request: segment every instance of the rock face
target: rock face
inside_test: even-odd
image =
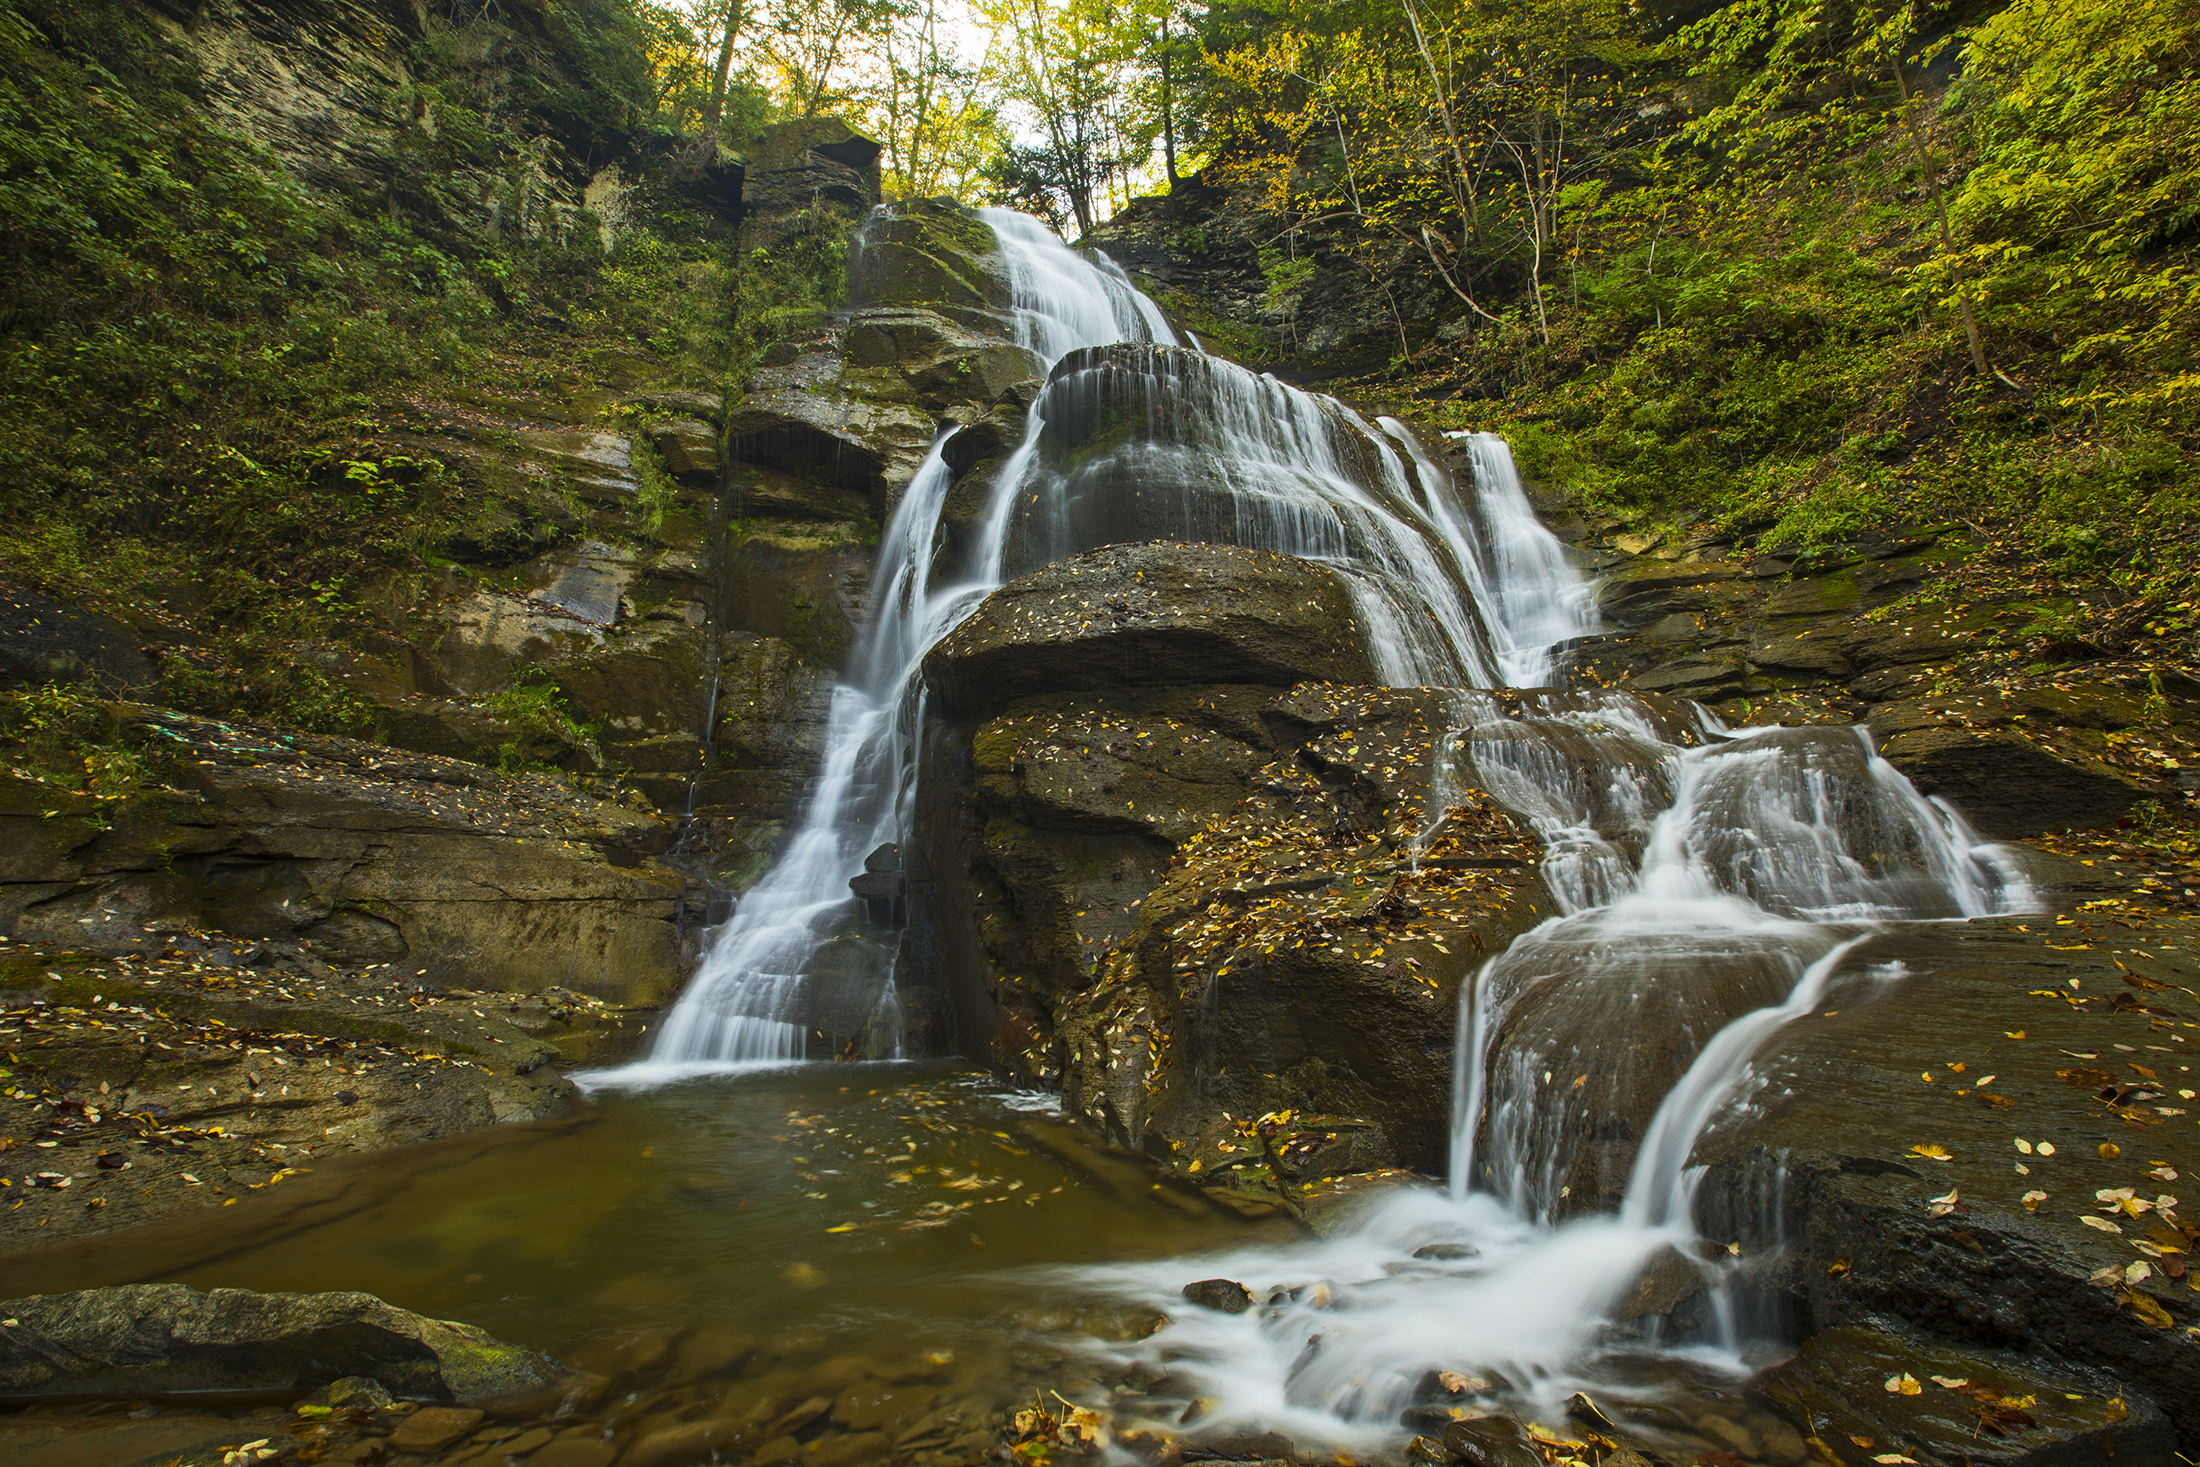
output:
[[[249,937],[309,940],[336,960],[398,962],[443,984],[531,991],[561,983],[627,1001],[665,997],[681,975],[679,917],[685,881],[650,858],[670,840],[659,821],[575,793],[548,777],[523,778],[356,741],[243,726],[126,705],[116,715],[171,783],[115,803],[12,778],[0,785],[0,824],[9,834],[0,864],[0,916],[13,936],[99,950],[158,949],[164,933],[209,926]]]
[[[1035,694],[1134,684],[1263,683],[1280,686],[1303,680],[1368,683],[1375,677],[1347,591],[1335,572],[1315,563],[1274,553],[1211,545],[1108,546],[1049,566],[1003,586],[926,657],[927,680],[948,710],[969,715]]]
[[[2063,906],[2082,898],[2107,914],[2067,925],[2023,916],[1884,932],[1854,951],[1822,1015],[1795,1022],[1774,1036],[1755,1064],[1764,1099],[1751,1115],[1714,1127],[1694,1154],[1709,1170],[1699,1194],[1705,1236],[1740,1240],[1747,1306],[1801,1335],[1859,1328],[1996,1356],[2083,1362],[2162,1404],[2182,1435],[2200,1430],[2200,1378],[2189,1352],[2164,1346],[2197,1317],[2180,1255],[2149,1250],[2185,1247],[2184,1187],[2200,1160],[2178,1088],[2193,1088],[2185,1049],[2194,979],[2187,924],[2159,912],[2149,922],[2143,895],[2069,861],[2047,869],[2046,896]],[[2150,1203],[2142,1215],[2118,1214],[2107,1231],[2082,1219],[2111,1220],[2099,1199],[2123,1187]],[[1882,989],[1870,975],[1899,962],[1902,981]],[[2070,1384],[2094,1405],[2120,1392]],[[2137,1433],[2148,1417],[2134,1396],[2127,1427]],[[2142,942],[2149,955],[2101,944]]]
[[[1454,716],[1443,693],[1309,684],[1287,693],[1239,684],[1118,688],[1032,696],[936,736],[926,755],[927,843],[911,862],[915,954],[948,992],[960,1052],[1063,1089],[1069,1110],[1186,1176],[1245,1196],[1288,1197],[1325,1177],[1440,1165],[1448,1123],[1448,1078],[1459,978],[1550,907],[1534,872],[1538,846],[1522,825],[1478,790],[1449,788],[1433,811],[1431,748]]]
[[[6,1301],[0,1308],[12,1321],[0,1334],[0,1397],[77,1396],[137,1398],[163,1393],[309,1391],[347,1377],[372,1377],[398,1396],[431,1401],[476,1401],[542,1388],[564,1373],[546,1357],[501,1343],[475,1327],[417,1316],[364,1293],[260,1294],[228,1288],[201,1293],[179,1284],[126,1286]]]
[[[140,695],[155,684],[154,670],[138,649],[128,629],[109,618],[74,610],[36,591],[0,585],[0,686],[87,685],[98,691],[126,696]]]
[[[1401,321],[1421,324],[1457,308],[1420,263],[1404,269],[1341,249],[1320,225],[1292,232],[1289,245],[1291,263],[1311,260],[1312,271],[1295,280],[1264,270],[1264,254],[1276,251],[1273,223],[1203,175],[1183,181],[1166,196],[1136,199],[1080,242],[1106,250],[1183,327],[1195,332],[1207,347],[1252,365],[1272,366],[1296,379],[1372,369],[1399,350]],[[1394,259],[1402,266],[1411,256],[1403,245]]]

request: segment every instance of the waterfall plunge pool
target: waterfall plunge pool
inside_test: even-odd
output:
[[[609,1380],[599,1400],[557,1420],[627,1446],[670,1424],[729,1416],[775,1429],[812,1407],[812,1418],[781,1432],[810,1461],[980,1462],[1031,1430],[1026,1412],[1100,1407],[1118,1430],[1115,1460],[1147,1460],[1179,1432],[1226,1449],[1192,1384],[1217,1356],[1238,1358],[1248,1379],[1286,1380],[1311,1318],[1346,1334],[1411,1327],[1396,1311],[1470,1313],[1523,1336],[1576,1333],[1598,1313],[1581,1299],[1639,1263],[1640,1238],[1612,1239],[1607,1219],[1554,1230],[1523,1221],[1486,1194],[1455,1201],[1433,1186],[1400,1189],[1369,1220],[1323,1240],[1278,1217],[1249,1218],[1062,1123],[1051,1100],[945,1062],[788,1065],[595,1096],[573,1120],[511,1127],[329,1163],[228,1206],[0,1264],[0,1286],[17,1295],[141,1281],[272,1291],[363,1290],[429,1316],[463,1319]],[[1740,1387],[1728,1361],[1646,1351],[1608,1356],[1597,1398],[1631,1405],[1630,1426],[1694,1457],[1753,1441],[1749,1461],[1784,1467],[1789,1427]],[[1355,1428],[1280,1398],[1247,1443],[1292,1437],[1300,1461],[1391,1461],[1411,1433],[1393,1413]],[[1182,1287],[1217,1274],[1256,1282],[1271,1300],[1239,1316],[1187,1305]]]

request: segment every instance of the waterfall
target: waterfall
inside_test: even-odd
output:
[[[888,523],[857,648],[833,697],[824,761],[785,853],[720,929],[647,1062],[593,1081],[643,1084],[695,1070],[803,1059],[809,1032],[869,1030],[898,1054],[894,935],[858,919],[849,884],[911,829],[924,654],[1007,579],[1104,543],[1175,538],[1286,552],[1327,563],[1342,576],[1386,681],[1445,688],[1450,725],[1433,751],[1430,814],[1441,817],[1446,790],[1479,787],[1508,808],[1543,842],[1542,877],[1560,910],[1462,984],[1453,1088],[1450,1189],[1405,1188],[1320,1243],[1082,1272],[1080,1279],[1172,1313],[1150,1340],[1097,1348],[1136,1360],[1207,1406],[1200,1430],[1273,1430],[1380,1452],[1435,1370],[1487,1374],[1523,1408],[1557,1419],[1571,1390],[1602,1387],[1655,1351],[1655,1331],[1618,1329],[1623,1298],[1668,1254],[1717,1296],[1727,1265],[1707,1261],[1693,1225],[1699,1140],[1751,1103],[1756,1056],[1788,1021],[1903,975],[1858,961],[1859,946],[1879,925],[2025,910],[2033,900],[2016,868],[1942,803],[1921,798],[1857,728],[1730,729],[1710,714],[1617,692],[1555,687],[1569,645],[1596,628],[1590,587],[1534,513],[1502,439],[1464,434],[1471,493],[1405,430],[1179,345],[1158,310],[1105,258],[1077,254],[1023,216],[989,209],[1016,338],[1049,364],[1049,376],[999,471],[967,565],[941,569],[941,518],[953,480],[944,428]],[[1243,1280],[1269,1303],[1239,1315],[1181,1307],[1181,1285],[1205,1272]],[[1718,1308],[1687,1342],[1693,1366],[1741,1368],[1735,1311]],[[1177,1430],[1180,1396],[1155,1428]]]
[[[901,499],[884,536],[857,645],[831,701],[824,759],[784,853],[709,939],[700,967],[644,1062],[584,1077],[589,1084],[645,1085],[700,1072],[805,1059],[812,1029],[871,1034],[880,1053],[899,1053],[894,939],[859,920],[849,888],[873,850],[898,843],[911,826],[924,654],[1005,580],[1101,544],[1173,538],[1273,550],[1324,561],[1343,577],[1381,675],[1392,685],[1493,686],[1503,673],[1540,676],[1551,660],[1534,636],[1577,637],[1587,626],[1587,595],[1575,579],[1574,621],[1524,620],[1505,591],[1520,553],[1506,548],[1541,534],[1556,565],[1564,556],[1527,511],[1516,481],[1486,483],[1478,458],[1476,497],[1511,494],[1520,510],[1480,507],[1470,516],[1449,480],[1402,427],[1376,428],[1346,407],[1180,345],[1158,308],[1104,255],[1074,252],[1036,221],[1007,210],[983,209],[1009,289],[1012,336],[1050,365],[1049,379],[994,483],[967,580],[945,579],[937,557],[951,477],[944,428]],[[1086,452],[1101,425],[1130,426],[1106,452]]]
[[[1383,416],[1377,422],[1411,457],[1420,488],[1419,501],[1457,559],[1477,601],[1490,610],[1490,628],[1496,639],[1500,684],[1512,687],[1544,687],[1555,681],[1558,660],[1566,646],[1596,631],[1597,619],[1591,585],[1571,567],[1562,544],[1539,520],[1528,500],[1508,445],[1497,435],[1485,432],[1449,434],[1466,443],[1473,479],[1472,500],[1463,505],[1453,478],[1401,421]]]
[[[1615,1317],[1642,1280],[1675,1271],[1703,1292],[1705,1317],[1664,1350],[1683,1374],[1714,1368],[1742,1378],[1747,1339],[1724,1288],[1740,1267],[1695,1234],[1696,1146],[1708,1131],[1745,1111],[1756,1084],[1751,1064],[1781,1027],[1828,1004],[1857,1004],[1903,971],[1857,961],[1858,949],[1882,924],[2028,910],[2035,898],[2007,854],[1985,843],[1944,803],[1924,799],[1877,754],[1862,728],[1729,729],[1705,712],[1684,720],[1624,693],[1549,691],[1499,699],[1464,691],[1449,755],[1536,830],[1546,846],[1545,877],[1563,911],[1487,962],[1461,989],[1449,1189],[1399,1189],[1325,1241],[1202,1259],[1080,1271],[1078,1280],[1167,1311],[1172,1322],[1146,1342],[1095,1349],[1172,1374],[1176,1390],[1209,1403],[1201,1426],[1217,1432],[1269,1430],[1372,1454],[1397,1445],[1401,1416],[1439,1370],[1503,1382],[1503,1398],[1476,1404],[1557,1421],[1571,1392],[1655,1401],[1659,1333]],[[1181,1305],[1183,1281],[1216,1274],[1241,1281],[1268,1305],[1236,1316]]]

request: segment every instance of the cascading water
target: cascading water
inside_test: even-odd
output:
[[[1408,434],[1379,432],[1347,408],[1178,345],[1162,314],[1110,261],[1073,252],[1034,220],[991,208],[978,214],[994,231],[1009,289],[1013,338],[1049,364],[1050,376],[997,480],[964,580],[940,567],[941,517],[952,478],[941,433],[890,520],[870,590],[870,611],[845,681],[834,689],[822,766],[788,848],[712,937],[702,963],[646,1062],[589,1078],[591,1083],[648,1084],[700,1071],[801,1059],[812,1027],[877,1033],[870,1008],[848,1009],[849,993],[892,994],[894,945],[854,920],[849,885],[871,852],[909,830],[925,653],[1006,579],[1100,544],[1165,538],[1240,545],[1320,559],[1343,575],[1379,670],[1394,685],[1490,685],[1502,665],[1532,670],[1548,664],[1536,635],[1577,636],[1588,626],[1585,595],[1574,603],[1574,621],[1522,621],[1490,585],[1519,552],[1494,549],[1542,537],[1541,555],[1563,564],[1562,551],[1531,517],[1500,509],[1471,530],[1455,488]],[[1107,452],[1087,452],[1096,431],[1131,422]]]
[[[1901,972],[1850,961],[1877,924],[2024,909],[2031,896],[2014,867],[1943,805],[1922,799],[1855,728],[1728,729],[1702,712],[1689,721],[1624,693],[1549,691],[1500,697],[1467,691],[1451,751],[1473,778],[1532,825],[1546,845],[1545,880],[1563,911],[1485,964],[1461,994],[1450,1189],[1403,1189],[1320,1244],[1085,1273],[1079,1278],[1171,1312],[1171,1325],[1135,1347],[1097,1347],[1169,1373],[1178,1390],[1213,1403],[1203,1421],[1215,1431],[1273,1430],[1369,1452],[1399,1439],[1401,1418],[1440,1371],[1483,1381],[1480,1402],[1558,1420],[1572,1391],[1656,1400],[1655,1361],[1742,1376],[1746,1339],[1721,1289],[1733,1265],[1695,1235],[1696,1143],[1750,1100],[1753,1059],[1780,1027],[1828,1002],[1853,1003]],[[1656,1331],[1616,1317],[1661,1261],[1696,1280],[1709,1316],[1660,1351]],[[1238,1316],[1181,1306],[1182,1281],[1209,1273],[1242,1281],[1269,1304]]]
[[[1900,976],[1853,960],[1874,923],[1957,918],[2026,905],[2022,880],[1949,809],[1920,798],[1855,729],[1729,730],[1708,715],[1604,691],[1485,692],[1554,682],[1568,644],[1595,629],[1591,590],[1534,515],[1501,439],[1464,434],[1475,485],[1465,496],[1409,432],[1177,346],[1160,314],[1109,263],[1076,255],[1022,216],[986,210],[1011,289],[1013,333],[1051,368],[961,571],[940,569],[941,518],[952,479],[941,434],[887,527],[859,649],[833,699],[825,762],[790,848],[721,930],[648,1063],[619,1074],[643,1082],[703,1067],[797,1059],[832,979],[867,963],[882,979],[863,991],[891,1003],[893,945],[853,921],[848,885],[872,850],[909,830],[925,653],[1006,578],[1101,544],[1167,538],[1238,544],[1316,558],[1343,573],[1385,678],[1449,688],[1456,721],[1435,752],[1437,793],[1472,782],[1512,809],[1545,843],[1542,875],[1561,912],[1486,964],[1460,995],[1451,1189],[1401,1189],[1346,1232],[1313,1245],[1081,1274],[1081,1279],[1175,1313],[1152,1339],[1105,1349],[1159,1369],[1176,1391],[1208,1403],[1200,1430],[1270,1430],[1379,1450],[1437,1371],[1484,1377],[1517,1405],[1549,1412],[1572,1389],[1610,1383],[1655,1353],[1656,1329],[1620,1329],[1621,1300],[1668,1254],[1718,1300],[1723,1264],[1708,1263],[1693,1227],[1696,1143],[1751,1100],[1751,1060],[1784,1023],[1849,990]],[[1270,1302],[1240,1315],[1177,1307],[1190,1267],[1243,1280]],[[1677,1343],[1699,1365],[1738,1370],[1744,1344],[1728,1310]]]
[[[1565,648],[1596,630],[1597,618],[1591,588],[1567,560],[1564,548],[1535,515],[1505,440],[1490,432],[1447,435],[1466,443],[1475,490],[1470,503],[1462,504],[1453,480],[1400,420],[1383,416],[1377,422],[1411,457],[1420,484],[1420,503],[1456,557],[1478,603],[1488,609],[1502,686],[1541,687],[1553,683],[1557,660]]]

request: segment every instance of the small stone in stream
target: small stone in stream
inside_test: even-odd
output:
[[[1207,1449],[1243,1461],[1260,1461],[1291,1458],[1295,1450],[1294,1444],[1289,1438],[1273,1431],[1256,1435],[1231,1436],[1214,1439],[1203,1444]]]
[[[788,1411],[772,1424],[769,1435],[775,1437],[783,1435],[790,1436],[799,1432],[828,1413],[834,1404],[831,1397],[812,1397]]]
[[[1412,1255],[1415,1259],[1435,1261],[1453,1261],[1477,1257],[1479,1252],[1470,1245],[1454,1243],[1434,1243],[1417,1248]]]
[[[432,1407],[422,1407],[405,1418],[390,1435],[389,1444],[394,1451],[417,1454],[425,1454],[442,1450],[476,1428],[484,1418],[484,1412],[468,1408]]]
[[[812,1444],[802,1461],[815,1467],[868,1467],[885,1461],[891,1456],[891,1443],[884,1433],[871,1432],[824,1438]]]
[[[803,1447],[790,1435],[783,1435],[768,1441],[759,1447],[752,1460],[756,1467],[765,1467],[769,1464],[796,1461],[803,1456]]]
[[[1253,1303],[1252,1295],[1241,1283],[1221,1278],[1214,1278],[1187,1284],[1182,1291],[1183,1297],[1188,1301],[1201,1307],[1231,1314],[1244,1313]]]
[[[339,1379],[331,1383],[326,1389],[327,1404],[336,1409],[362,1408],[387,1409],[396,1404],[393,1396],[379,1381],[371,1377],[353,1376]]]
[[[1439,1440],[1426,1436],[1416,1436],[1408,1444],[1405,1455],[1409,1461],[1435,1467],[1452,1467],[1458,1460],[1454,1453]]]
[[[531,1467],[609,1467],[618,1457],[618,1448],[601,1440],[575,1437],[555,1441],[537,1451],[528,1461]]]
[[[1759,1456],[1759,1445],[1753,1433],[1736,1420],[1714,1413],[1704,1413],[1695,1423],[1698,1432],[1725,1450],[1753,1460]]]
[[[1794,1464],[1804,1462],[1809,1456],[1808,1446],[1801,1434],[1787,1423],[1759,1418],[1759,1433],[1764,1457],[1777,1464]]]
[[[507,1456],[519,1456],[532,1452],[549,1443],[556,1433],[545,1427],[536,1427],[502,1440],[499,1444],[501,1453]]]
[[[714,1453],[734,1453],[759,1433],[755,1423],[734,1420],[718,1419],[683,1424],[653,1432],[641,1438],[629,1451],[621,1467],[682,1467],[711,1459]]]
[[[340,1105],[349,1106],[357,1103],[358,1097],[353,1091],[338,1091],[335,1098]]]
[[[732,1370],[755,1352],[756,1342],[752,1337],[705,1330],[683,1338],[677,1349],[677,1362],[683,1379],[714,1375]]]
[[[833,1410],[834,1419],[854,1431],[887,1430],[897,1432],[927,1412],[937,1395],[935,1391],[921,1387],[890,1387],[877,1383],[867,1383],[852,1387],[841,1395]]]

